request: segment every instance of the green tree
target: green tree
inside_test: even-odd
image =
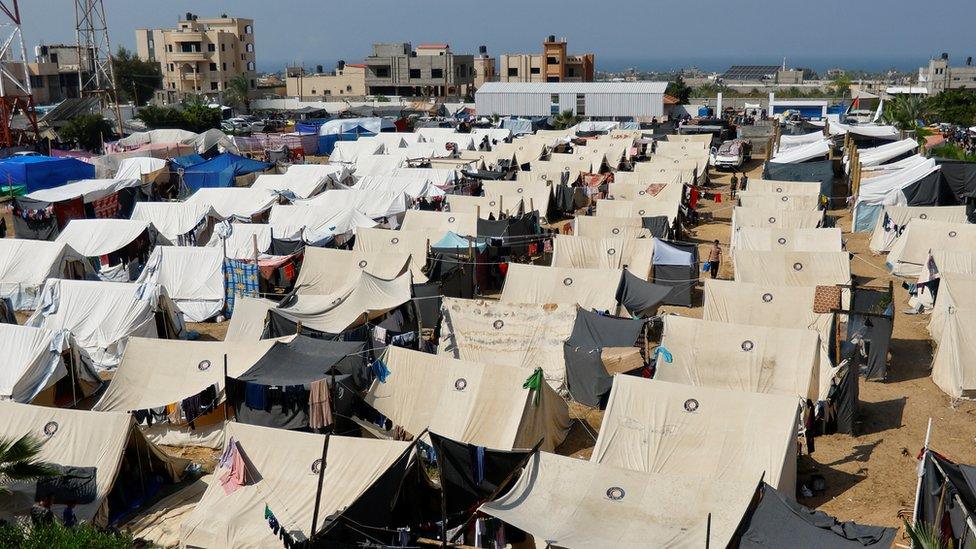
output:
[[[248,78],[244,75],[237,75],[228,82],[227,89],[225,96],[231,104],[242,107],[246,112],[250,112],[250,84]]]
[[[55,471],[48,465],[37,458],[43,443],[29,433],[17,439],[6,439],[0,438],[0,496],[8,495],[10,491],[6,486],[15,481],[28,481],[54,475]]]
[[[668,83],[666,90],[667,94],[678,99],[681,104],[687,104],[691,96],[692,88],[687,85],[680,74],[676,76],[674,81]]]
[[[101,151],[103,142],[110,140],[114,133],[114,125],[100,114],[84,114],[72,118],[58,133],[62,140],[73,143],[82,149],[93,152]]]
[[[850,94],[850,89],[852,82],[850,76],[846,73],[841,73],[833,79],[831,86],[833,93],[842,97],[848,97]]]
[[[155,91],[162,88],[162,76],[159,63],[141,60],[132,52],[120,46],[112,59],[118,88],[119,99],[125,101],[131,101],[139,106],[147,104],[152,98]]]
[[[906,132],[914,132],[917,139],[921,140],[927,132],[924,127],[924,120],[927,116],[929,105],[925,98],[917,95],[898,95],[885,102],[881,117],[882,121]]]
[[[199,133],[211,129],[220,127],[221,119],[221,113],[219,109],[209,107],[197,98],[190,100],[180,108],[164,107],[149,105],[140,109],[135,117],[144,122],[149,129],[182,129]]]
[[[576,116],[572,110],[564,110],[552,118],[552,123],[555,129],[566,129],[576,125],[581,121],[580,117]]]
[[[941,92],[929,100],[929,106],[932,114],[938,122],[960,125],[968,127],[976,124],[976,90],[962,89],[949,89]]]

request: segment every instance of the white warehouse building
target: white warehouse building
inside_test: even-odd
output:
[[[620,119],[649,120],[653,117],[662,117],[664,113],[664,98],[667,82],[641,81],[642,82],[524,83],[490,82],[482,85],[475,93],[477,115],[482,116],[550,116],[566,110],[572,111],[578,116],[593,119]]]

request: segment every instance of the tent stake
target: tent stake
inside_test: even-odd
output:
[[[709,549],[710,545],[711,526],[712,516],[710,512],[707,517],[706,534],[705,549]]]

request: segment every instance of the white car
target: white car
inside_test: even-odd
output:
[[[718,169],[729,169],[736,170],[742,167],[751,156],[751,143],[743,139],[733,139],[722,143],[720,147],[711,154],[711,164]]]

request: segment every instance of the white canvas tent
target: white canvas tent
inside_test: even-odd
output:
[[[64,377],[67,373],[61,354],[68,349],[68,334],[64,332],[33,327],[10,324],[0,324],[0,356],[4,356],[4,362],[0,367],[0,400],[8,399],[22,403],[29,403],[42,392]]]
[[[458,180],[457,172],[453,169],[429,168],[416,168],[400,167],[387,174],[396,177],[403,177],[414,178],[423,177],[439,187],[444,187],[452,185]],[[387,175],[386,173],[375,175]]]
[[[44,202],[59,202],[81,197],[86,204],[106,197],[126,188],[139,187],[144,185],[140,178],[130,179],[86,179],[51,188],[37,190],[26,195],[27,198]]]
[[[564,343],[572,333],[577,313],[576,305],[509,303],[487,300],[470,300],[445,297],[443,301],[438,354],[486,364],[498,364],[521,367],[526,377],[537,367],[542,367],[546,379],[556,391],[565,389],[566,373],[564,351]]]
[[[57,237],[56,242],[62,243],[86,257],[97,257],[115,252],[123,248],[152,227],[148,222],[135,220],[119,219],[72,219]]]
[[[749,179],[747,188],[748,192],[767,193],[765,192],[782,193],[793,195],[808,194],[816,196],[820,195],[820,182],[790,181],[777,180]]]
[[[82,277],[91,273],[92,269],[83,255],[74,250],[64,242],[55,242],[10,238],[0,240],[0,297],[10,299],[15,310],[32,310],[36,308],[43,284],[49,278],[69,278]]]
[[[736,281],[789,286],[849,285],[851,281],[850,261],[848,252],[810,252],[772,251],[768,252],[740,250],[733,257]]]
[[[347,171],[343,166],[331,164],[327,165],[309,165],[318,168],[317,172],[308,170],[293,171],[290,167],[284,174],[262,174],[257,177],[251,186],[252,189],[258,189],[292,196],[299,199],[307,199],[318,194],[331,182],[337,184],[345,179]]]
[[[272,226],[268,224],[236,223],[222,223],[212,235],[206,246],[218,250],[223,254],[225,249],[227,258],[236,259],[253,259],[267,253],[271,246],[272,232]]]
[[[617,303],[616,294],[622,272],[618,269],[593,269],[550,267],[511,263],[509,266],[500,300],[507,303],[528,303],[541,304],[552,303],[572,305],[577,304],[588,309],[615,311]]]
[[[532,457],[518,480],[508,492],[481,506],[480,511],[530,534],[536,547],[570,547],[577,549],[668,547],[702,547],[706,546],[723,547],[728,545],[748,508],[759,479],[736,481],[633,471],[539,451]]]
[[[554,241],[552,267],[595,269],[610,269],[615,270],[627,268],[631,273],[646,281],[651,274],[654,245],[654,239],[616,238],[591,238],[567,235],[557,235]]]
[[[853,210],[853,230],[858,232],[872,230],[883,207],[889,205],[907,205],[907,199],[903,191],[907,187],[940,169],[933,158],[918,157],[918,163],[913,166],[861,181]]]
[[[639,218],[648,217],[667,216],[669,224],[674,222],[680,207],[680,202],[674,201],[639,201],[599,199],[596,202],[596,209],[595,216],[600,217],[620,218],[633,217]]]
[[[477,236],[477,217],[474,212],[464,213],[442,212],[418,210],[408,210],[404,217],[402,229],[409,230],[441,231],[446,234],[449,230],[461,236]]]
[[[224,341],[258,341],[264,333],[265,323],[270,309],[277,307],[278,303],[267,299],[251,297],[244,295],[237,295],[235,299],[235,306]]]
[[[946,272],[940,272],[939,280],[938,293],[932,308],[927,328],[933,340],[937,343],[942,339],[943,329],[947,320],[954,311],[976,309],[976,274],[966,274]]]
[[[323,206],[348,210],[357,210],[369,218],[378,219],[393,217],[403,214],[409,206],[410,199],[405,193],[378,189],[337,189],[324,192],[307,201],[297,203],[302,205]]]
[[[770,210],[785,210],[804,211],[817,210],[820,203],[819,196],[810,194],[798,194],[794,195],[785,193],[750,191],[741,191],[736,196],[739,206],[743,207]]]
[[[186,321],[193,322],[203,322],[218,315],[222,311],[224,304],[224,283],[223,264],[224,258],[222,250],[214,247],[192,247],[156,246],[151,254],[137,282],[159,285],[165,288],[169,297],[183,314]]]
[[[413,199],[438,197],[445,196],[445,192],[424,177],[393,176],[381,175],[359,177],[356,183],[348,188],[355,190],[372,191],[384,191],[399,194],[405,194]]]
[[[888,252],[911,221],[915,219],[938,221],[953,223],[966,223],[965,206],[885,206],[883,214],[878,216],[869,245],[870,249],[876,253]]]
[[[884,144],[878,147],[859,149],[858,156],[860,165],[865,167],[881,165],[888,161],[905,154],[919,149],[919,145],[915,138],[907,138],[902,140]],[[850,159],[846,154],[843,160],[848,173],[850,170]]]
[[[506,206],[515,205],[521,200],[526,212],[538,211],[541,217],[545,217],[549,209],[552,195],[552,185],[546,182],[494,181],[483,181],[484,195],[490,199],[498,201]]]
[[[932,381],[945,393],[954,398],[971,398],[976,395],[976,338],[972,338],[972,327],[976,321],[976,309],[951,309],[945,315],[937,348],[932,365]]]
[[[140,179],[144,175],[148,175],[168,169],[168,161],[160,158],[146,157],[132,157],[124,158],[119,164],[118,169],[113,179]]]
[[[810,251],[838,252],[843,250],[842,232],[840,228],[785,229],[750,227],[740,227],[737,233],[736,246],[735,250],[772,251]]]
[[[536,404],[536,390],[523,388],[527,376],[524,369],[506,365],[461,360],[390,346],[382,357],[390,372],[385,382],[375,380],[364,401],[412,435],[419,435],[425,428],[454,440],[497,449],[531,448],[541,440],[541,450],[551,451],[563,441],[570,426],[567,403],[546,384],[542,384]]]
[[[276,205],[272,207],[268,224],[273,228],[274,238],[289,240],[300,240],[313,245],[323,245],[336,238],[353,236],[360,227],[376,227],[377,222],[356,209],[340,207],[330,204],[313,204],[306,203],[291,205]]]
[[[443,233],[419,230],[402,230],[394,231],[378,228],[360,228],[357,233],[353,248],[358,252],[371,253],[410,255],[410,267],[414,283],[424,283],[428,280],[422,269],[426,266],[429,242],[437,242],[443,237]]]
[[[223,219],[234,219],[247,222],[251,221],[252,217],[266,211],[279,201],[279,197],[277,193],[266,189],[252,188],[226,187],[228,188],[200,188],[185,202],[201,205],[210,206]]]
[[[821,139],[821,140],[796,146],[785,150],[781,150],[771,157],[771,161],[779,164],[794,163],[801,163],[806,161],[823,157],[829,154],[831,147],[831,141],[827,139]]]
[[[970,224],[917,219],[911,222],[892,247],[887,258],[887,265],[893,274],[899,276],[918,276],[931,251],[976,250],[976,225]]]
[[[673,474],[734,481],[755,482],[759,477],[791,498],[795,492],[797,446],[796,441],[799,406],[796,397],[735,391],[686,385],[619,375],[614,382],[591,461],[640,472]]]
[[[196,547],[252,548],[277,547],[281,545],[280,539],[270,528],[265,517],[265,507],[269,508],[289,534],[300,539],[307,539],[314,511],[319,478],[316,462],[322,458],[323,435],[296,432],[229,422],[226,430],[228,441],[233,437],[252,468],[253,483],[241,487],[231,494],[225,494],[219,480],[220,474],[214,474],[204,495],[191,514],[182,522],[180,540],[181,546]],[[339,436],[330,436],[329,444],[318,514],[320,521],[350,505],[406,451],[411,443]]]
[[[411,299],[411,278],[409,271],[392,280],[381,279],[362,271],[358,283],[344,288],[336,293],[325,295],[300,294],[284,307],[275,308],[275,311],[285,318],[294,322],[301,322],[305,327],[323,332],[337,334],[362,323],[364,319],[374,319],[398,307]]]
[[[735,250],[738,246],[738,229],[745,227],[780,229],[811,229],[818,228],[823,220],[823,212],[814,210],[794,211],[777,209],[751,208],[736,206],[733,210],[731,224],[731,247]]]
[[[211,206],[199,203],[177,202],[137,202],[129,219],[136,221],[142,221],[152,224],[161,242],[170,245],[180,245],[193,244],[206,238],[208,233],[212,228],[210,219],[219,217]]]
[[[366,138],[353,141],[339,141],[335,143],[333,151],[329,156],[329,163],[350,163],[354,164],[361,158],[367,156],[384,154],[386,147],[382,142]]]
[[[671,355],[672,361],[658,359],[654,379],[694,386],[793,396],[802,402],[809,399],[815,402],[819,399],[819,359],[820,346],[817,332],[803,328],[769,327],[702,320],[667,314],[664,318],[664,329],[661,344]]]
[[[619,217],[597,216],[587,216],[579,215],[573,221],[573,235],[588,238],[645,238],[651,235],[649,230],[643,227],[642,218],[635,216]]]
[[[393,279],[408,271],[410,256],[403,254],[393,254],[386,252],[363,252],[341,249],[308,247],[305,251],[304,259],[295,284],[295,289],[298,294],[308,294],[327,295],[342,292],[357,284],[362,273],[368,273],[378,278],[388,280]]]
[[[445,201],[449,211],[453,213],[473,213],[486,220],[491,214],[497,220],[502,213],[516,216],[522,207],[525,211],[529,211],[528,203],[523,205],[523,199],[517,199],[512,202],[508,202],[503,198],[495,198],[487,196],[447,195]]]

